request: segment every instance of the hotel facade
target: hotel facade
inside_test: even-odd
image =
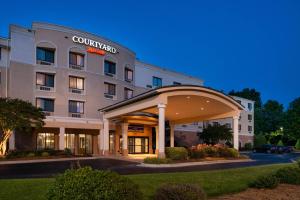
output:
[[[17,98],[28,101],[42,109],[46,114],[45,125],[42,129],[25,134],[15,131],[9,141],[9,150],[26,150],[49,149],[63,150],[68,147],[74,154],[106,155],[111,154],[157,154],[164,158],[164,146],[174,146],[176,135],[194,135],[201,131],[208,123],[228,124],[233,131],[233,144],[235,148],[253,142],[253,112],[254,102],[249,100],[236,97],[230,97],[220,92],[203,86],[203,80],[165,69],[139,61],[133,51],[113,41],[82,31],[61,26],[44,23],[33,23],[31,28],[26,28],[14,25],[9,26],[9,38],[0,38],[0,97]]]

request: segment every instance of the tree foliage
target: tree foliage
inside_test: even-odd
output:
[[[13,130],[24,130],[22,131],[27,132],[34,128],[41,128],[44,124],[43,119],[45,118],[44,114],[41,109],[34,106],[29,102],[24,101],[19,99],[0,98],[0,130],[1,134],[0,143],[0,156],[6,154],[6,145],[8,140],[11,135]]]
[[[300,139],[300,97],[290,103],[288,109],[286,113],[284,127],[284,132],[289,135],[295,138],[296,139]]]
[[[237,91],[231,90],[229,93],[229,95],[236,96],[248,99],[254,101],[255,101],[255,106],[253,107],[258,108],[260,108],[262,105],[261,97],[260,92],[259,92],[252,88],[246,88],[241,91]]]
[[[204,143],[213,145],[219,143],[220,140],[229,141],[233,140],[232,139],[232,130],[225,125],[221,125],[219,124],[213,125],[209,124],[206,128],[203,129],[203,132],[199,133],[198,134],[199,137]]]

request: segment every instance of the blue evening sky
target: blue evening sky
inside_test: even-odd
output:
[[[33,21],[47,22],[71,27],[100,35],[122,44],[135,51],[140,60],[204,79],[205,85],[227,92],[232,89],[238,90],[248,87],[255,88],[262,93],[263,101],[270,99],[275,99],[287,106],[289,102],[300,95],[300,0],[270,0],[232,1],[228,0],[190,1],[165,1],[161,0],[143,1],[139,0],[133,1],[122,0],[118,1],[53,1],[22,1],[10,0],[1,2],[0,23],[0,36],[7,37],[9,24],[16,24],[29,27]]]

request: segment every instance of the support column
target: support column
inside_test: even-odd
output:
[[[109,155],[109,120],[104,118],[103,121],[104,125],[103,123],[103,155]]]
[[[161,158],[165,158],[165,109],[166,105],[164,104],[160,104],[158,105],[159,119],[159,127],[158,125],[159,133],[159,142],[158,140],[159,146],[159,152],[158,157]]]
[[[127,156],[128,154],[128,123],[122,123],[121,127],[122,126],[121,130],[122,129],[122,154],[123,156]]]
[[[99,154],[102,155],[103,149],[103,127],[101,127],[99,131],[98,140],[98,142]]]
[[[59,150],[64,150],[65,148],[64,139],[65,131],[65,127],[60,127],[59,138]]]
[[[234,116],[233,119],[233,147],[238,150],[239,150],[239,133],[238,129],[239,123],[239,116]]]
[[[158,143],[159,139],[159,133],[158,135],[159,130],[158,126],[155,127],[156,139],[156,145],[154,146],[156,146],[155,150],[155,154],[158,155],[159,151],[159,141]]]
[[[15,150],[15,131],[13,131],[9,139],[9,150]]]
[[[174,124],[170,124],[170,147],[174,147],[174,131],[175,125]]]

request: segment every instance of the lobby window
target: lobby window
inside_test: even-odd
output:
[[[248,120],[251,121],[252,121],[252,115],[250,114],[248,114]]]
[[[38,72],[37,74],[36,72],[36,83],[37,89],[42,90],[49,91],[53,89],[54,87],[54,76],[55,76],[54,74],[50,74]]]
[[[179,82],[174,81],[173,84],[174,85],[181,85],[181,83]]]
[[[45,115],[50,115],[50,113],[54,112],[54,99],[40,98],[36,98],[36,105],[37,107],[43,109],[41,110],[47,114]]]
[[[104,71],[105,75],[112,76],[114,76],[116,73],[116,63],[109,61],[105,60],[104,63]]]
[[[251,111],[252,111],[252,103],[248,103],[248,110]]]
[[[105,97],[109,98],[113,98],[116,94],[116,85],[114,84],[109,83],[105,82],[104,84],[105,88],[104,95],[105,93]]]
[[[63,148],[68,149],[70,149],[73,154],[75,151],[75,134],[64,134],[64,143],[65,147]]]
[[[79,53],[71,52],[69,54],[69,67],[73,69],[83,70],[84,68],[84,55]]]
[[[84,90],[84,78],[72,76],[69,76],[69,90],[71,93],[82,94]]]
[[[55,147],[55,134],[53,133],[38,133],[37,136],[37,148],[38,150],[47,149],[54,149]]]
[[[54,57],[55,51],[54,49],[39,47],[37,47],[36,51],[36,56],[37,64],[48,65],[50,65],[54,64]]]
[[[83,117],[80,115],[84,114],[84,102],[79,101],[69,100],[69,112],[71,117],[79,118]]]
[[[248,132],[252,132],[252,126],[248,126]]]
[[[158,77],[153,76],[152,83],[153,87],[162,87],[162,79]]]
[[[130,68],[125,68],[125,81],[129,82],[133,81],[133,70],[129,69]]]
[[[124,88],[124,97],[125,99],[129,99],[133,97],[133,90],[132,90],[128,88]]]

